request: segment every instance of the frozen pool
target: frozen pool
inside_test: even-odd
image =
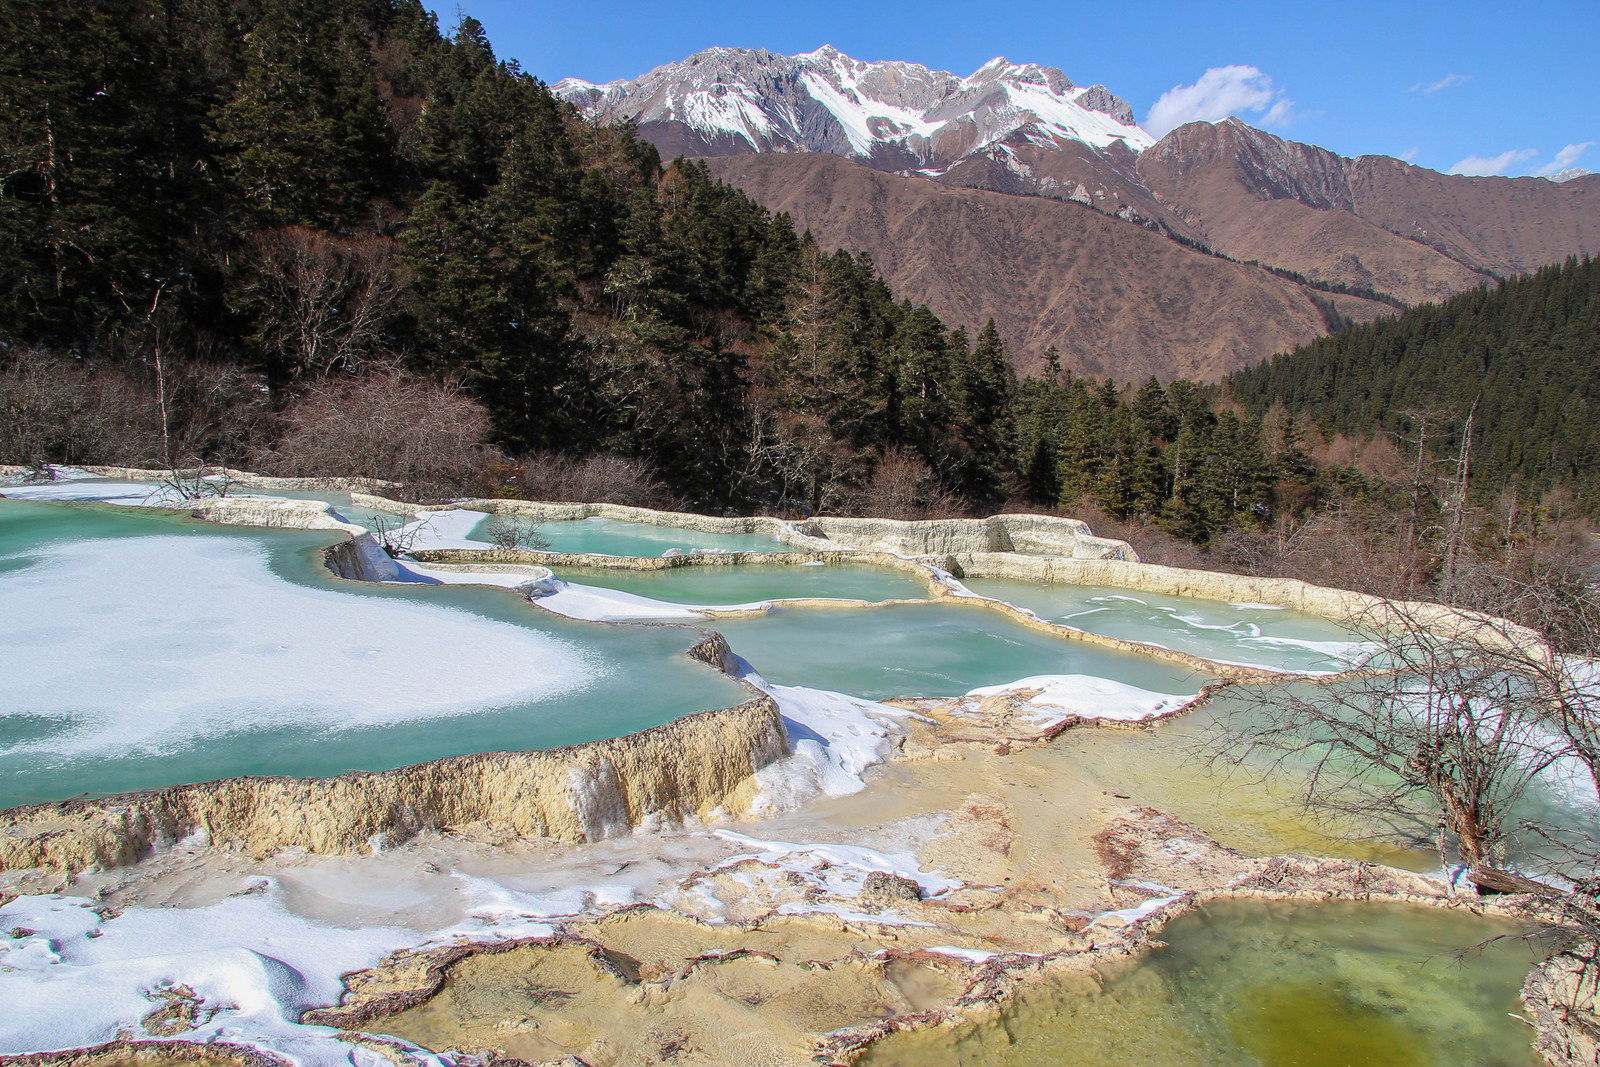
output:
[[[459,753],[552,747],[629,733],[697,711],[736,704],[747,694],[729,678],[682,655],[699,635],[682,627],[606,627],[550,617],[504,590],[464,587],[379,586],[340,582],[325,571],[320,552],[336,534],[220,527],[145,509],[0,501],[0,743],[0,806],[247,774],[328,775],[355,769],[383,769]]]
[[[158,481],[69,476],[57,481],[30,485],[0,486],[0,493],[8,499],[59,502],[105,503],[126,506],[156,505],[182,506],[183,501],[175,492]],[[404,520],[402,516],[388,511],[355,505],[348,491],[269,490],[238,485],[227,486],[228,497],[303,500],[314,500],[328,504],[340,519],[374,531],[381,526],[391,529],[398,527]]]

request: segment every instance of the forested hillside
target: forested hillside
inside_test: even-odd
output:
[[[1012,373],[1003,360],[921,309],[895,302],[867,261],[822,253],[788,224],[691,164],[662,168],[654,149],[622,130],[592,127],[514,64],[497,61],[480,25],[466,17],[448,40],[416,0],[144,0],[115,6],[92,0],[4,0],[13,39],[32,42],[0,55],[0,112],[11,118],[0,190],[0,339],[13,374],[54,359],[88,375],[122,374],[195,396],[195,379],[229,382],[231,410],[267,402],[246,433],[231,423],[186,435],[187,460],[243,460],[240,448],[270,449],[274,418],[303,394],[383,365],[458,381],[488,409],[496,445],[507,451],[612,452],[644,460],[686,498],[710,506],[793,500],[820,507],[860,480],[885,451],[905,450],[936,471],[942,488],[974,500],[996,499],[1012,460],[993,424],[1006,413]],[[45,458],[111,459],[72,439],[33,446]]]
[[[1507,283],[1462,294],[1441,305],[1427,305],[1311,343],[1294,352],[1236,374],[1228,383],[1233,395],[1260,413],[1277,403],[1308,414],[1330,431],[1357,434],[1403,431],[1421,415],[1457,431],[1469,414],[1473,416],[1472,468],[1480,485],[1516,484],[1528,495],[1559,486],[1577,493],[1590,510],[1600,505],[1600,259],[1571,260]]]

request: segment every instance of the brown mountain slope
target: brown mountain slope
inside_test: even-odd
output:
[[[1510,277],[1574,254],[1600,252],[1600,178],[1557,184],[1541,178],[1471,178],[1434,172],[1382,156],[1347,158],[1317,147],[1285,140],[1232,119],[1217,123],[1191,123],[1171,132],[1138,159],[1139,176],[1159,202],[1211,246],[1231,256],[1274,264],[1318,280],[1372,288],[1410,302],[1438,300],[1483,282],[1485,274]]]
[[[1324,334],[1327,325],[1318,301],[1332,304],[1345,316],[1364,321],[1390,309],[1374,302],[1319,293],[1263,270],[1192,251],[1173,241],[1077,204],[1033,196],[1014,196],[889,174],[828,154],[785,153],[720,157],[706,161],[712,172],[812,232],[824,247],[867,251],[897,295],[926,303],[945,320],[976,329],[992,315],[1024,372],[1037,368],[1047,347],[1058,346],[1066,365],[1079,372],[1131,380],[1185,376],[1209,381]]]

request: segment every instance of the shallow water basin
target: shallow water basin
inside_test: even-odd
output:
[[[706,532],[620,520],[594,517],[580,520],[557,520],[536,522],[533,527],[539,537],[548,544],[548,551],[642,557],[659,556],[671,549],[737,552],[787,552],[793,550],[790,546],[766,534],[727,534]],[[487,515],[467,536],[488,545],[493,542],[491,527],[495,517]]]
[[[606,588],[671,603],[689,605],[737,605],[781,599],[827,598],[877,602],[892,600],[926,600],[930,595],[926,584],[911,574],[878,568],[838,564],[766,565],[757,564],[734,566],[682,566],[660,571],[628,571],[593,568],[557,568],[557,577],[585,585]]]
[[[1350,668],[1357,635],[1340,624],[1305,613],[1265,604],[1237,603],[1152,593],[1115,587],[1042,584],[1016,580],[975,578],[962,581],[972,592],[1029,609],[1041,618],[1098,634],[1154,644],[1216,661],[1288,671],[1335,672]]]
[[[1032,630],[993,611],[956,604],[887,605],[869,610],[837,608],[781,608],[759,618],[714,620],[707,624],[725,634],[732,648],[771,681],[810,686],[875,700],[898,696],[957,696],[976,689],[1041,676],[1089,676],[1160,694],[1194,694],[1208,679],[1153,657],[1125,653]]]
[[[1521,1011],[1518,989],[1535,960],[1526,946],[1510,938],[1474,951],[1475,945],[1515,929],[1505,922],[1402,905],[1362,903],[1293,904],[1225,900],[1182,916],[1158,934],[1167,945],[1142,958],[1106,968],[1103,988],[1084,976],[1051,981],[1024,992],[997,1021],[950,1030],[929,1030],[893,1035],[878,1043],[859,1063],[882,1067],[923,1067],[934,1062],[1033,1065],[1076,1063],[1156,1067],[1209,1063],[1343,1067],[1349,1065],[1529,1067],[1539,1062],[1530,1049],[1531,1030],[1512,1015]]]

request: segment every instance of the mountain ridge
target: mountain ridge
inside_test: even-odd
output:
[[[824,151],[872,161],[882,169],[917,171],[929,177],[1018,136],[1034,143],[1079,142],[1101,152],[1119,147],[1135,154],[1156,140],[1135,123],[1131,107],[1104,85],[1078,87],[1058,68],[994,58],[965,78],[907,61],[859,61],[826,44],[815,51],[788,56],[764,50],[713,47],[631,78],[600,85],[572,78],[555,82],[551,91],[579,107],[587,117],[603,122],[634,121],[647,141],[682,145],[685,155],[716,155],[771,151]]]
[[[1572,255],[1600,255],[1600,176],[1472,177],[1443,174],[1377,154],[1349,157],[1252,127],[1238,118],[1183,124],[1157,139],[1138,126],[1127,103],[1104,86],[1079,87],[1060,69],[996,58],[965,78],[901,60],[861,62],[829,46],[791,57],[760,50],[715,48],[604,87],[568,79],[552,88],[593,121],[630,123],[665,156],[705,157],[717,173],[774,210],[788,211],[832,246],[864,251],[903,268],[892,284],[974,329],[994,313],[1025,367],[1036,365],[1046,347],[1056,345],[1075,369],[1091,371],[1134,344],[1167,352],[1173,360],[1156,374],[1213,377],[1273,353],[1264,343],[1305,343],[1304,293],[1288,298],[1277,281],[1223,287],[1265,318],[1226,323],[1224,336],[1240,339],[1231,357],[1176,322],[1174,334],[1200,347],[1186,350],[1145,338],[1140,324],[1170,312],[1139,274],[1174,278],[1180,263],[1204,277],[1185,284],[1198,293],[1225,276],[1201,256],[1174,256],[1147,243],[1140,230],[1243,264],[1257,264],[1318,289],[1324,332],[1375,313],[1363,294],[1403,305],[1442,301],[1490,280],[1517,276]],[[942,224],[916,227],[891,219],[899,239],[939,244],[891,250],[885,228],[839,197],[845,187],[894,205],[947,202],[898,183],[922,179],[974,194],[961,212],[968,225],[995,231],[974,238]],[[1108,232],[1044,209],[993,209],[977,192],[1080,203],[1124,225]],[[1007,265],[993,251],[1018,238],[1045,278],[1018,279],[1012,292],[995,291],[989,280]],[[1063,239],[1093,232],[1101,271],[1079,248],[1052,255],[1033,246],[1041,232],[1059,232]],[[822,154],[895,176],[899,182],[842,181],[840,169],[792,160]],[[1086,292],[1109,302],[1089,318],[1124,324],[1127,335],[1099,334],[1093,349],[1082,339]],[[855,233],[835,227],[826,213],[854,218]],[[1110,365],[1147,367],[1142,355]],[[1135,292],[1155,306],[1127,305]],[[982,309],[966,289],[984,294]]]
[[[976,330],[993,317],[1023,374],[1041,369],[1046,348],[1058,347],[1064,364],[1078,372],[1130,381],[1154,376],[1212,380],[1328,333],[1331,319],[1366,321],[1393,310],[1385,304],[1355,296],[1323,293],[1259,267],[1204,253],[1071,202],[967,188],[884,172],[828,153],[723,156],[704,160],[712,175],[735,185],[776,212],[786,213],[824,247],[866,252],[897,294],[927,304],[946,320]]]

